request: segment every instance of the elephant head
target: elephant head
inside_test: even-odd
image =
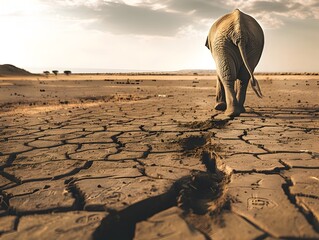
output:
[[[264,35],[261,27],[254,18],[237,9],[232,12],[220,18],[214,23],[209,32],[206,42],[206,46],[210,49],[216,64],[217,79],[216,94],[216,102],[215,109],[220,110],[226,110],[225,114],[232,117],[236,116],[245,111],[244,104],[246,97],[246,92],[249,81],[252,88],[258,97],[262,97],[262,95],[258,82],[255,78],[253,72],[259,61],[263,50],[264,42]],[[235,82],[237,83],[235,90]]]

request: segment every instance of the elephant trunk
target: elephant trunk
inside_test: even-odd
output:
[[[250,75],[250,80],[251,86],[254,91],[259,98],[263,98],[261,97],[263,96],[258,82],[255,78],[251,69],[251,68],[248,63],[246,53],[245,47],[243,41],[239,40],[241,41],[238,41],[238,46],[241,56],[241,57],[246,68]]]

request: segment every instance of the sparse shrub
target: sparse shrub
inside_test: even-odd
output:
[[[71,71],[70,70],[66,70],[65,69],[64,74],[68,76],[71,75]]]
[[[48,71],[43,71],[43,74],[47,76],[51,73]]]

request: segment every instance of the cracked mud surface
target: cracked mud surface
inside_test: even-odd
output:
[[[260,81],[265,97],[259,101],[249,89],[247,96],[247,112],[234,119],[224,121],[211,109],[214,103],[215,81],[152,80],[111,81],[62,81],[13,81],[0,87],[2,112],[0,118],[0,239],[226,239],[319,238],[319,164],[318,79],[268,80]],[[63,89],[70,89],[68,95]]]

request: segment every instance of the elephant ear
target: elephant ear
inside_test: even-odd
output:
[[[205,45],[210,51],[210,47],[208,38],[207,36]]]

